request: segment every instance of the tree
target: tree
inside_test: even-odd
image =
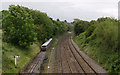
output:
[[[67,20],[65,20],[63,21],[67,23]]]
[[[83,32],[84,32],[84,31],[81,24],[76,24],[74,28],[75,34],[78,35]]]
[[[58,19],[58,21],[53,20],[52,18],[48,17],[46,13],[41,12],[37,10],[29,9],[29,8],[17,5],[18,6],[12,5],[10,5],[9,10],[5,10],[1,11],[3,12],[2,16],[3,14],[3,37],[5,42],[9,42],[13,44],[15,44],[19,46],[25,47],[30,45],[34,43],[36,41],[42,43],[43,43],[54,36],[60,33],[62,33],[66,31],[67,31],[68,27],[67,23],[65,22],[63,22]]]
[[[58,18],[57,21],[60,21]]]
[[[34,26],[32,17],[29,15],[27,9],[28,11],[28,8],[20,7],[19,5],[15,6],[14,5],[10,5],[9,9],[9,13],[6,18],[5,16],[3,19],[3,28],[4,36],[3,36],[7,42],[10,42],[17,45],[24,47],[26,47],[32,44],[33,44],[33,43],[36,39],[36,34],[33,30],[33,26]]]
[[[74,30],[76,35],[77,35],[87,30],[90,25],[88,21],[78,20],[80,19],[74,19]]]

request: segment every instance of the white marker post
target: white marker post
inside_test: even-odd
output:
[[[49,61],[48,66],[47,75],[48,75],[48,74],[50,67],[51,56],[52,56],[54,48],[52,48],[52,50]]]
[[[17,66],[16,67],[17,62],[16,58],[19,58],[21,56],[14,56],[15,60],[15,69]]]

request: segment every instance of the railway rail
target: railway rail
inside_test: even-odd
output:
[[[76,74],[80,73],[80,75],[90,75],[90,74],[94,75],[98,75],[102,74],[103,75],[103,74],[108,75],[106,71],[107,70],[105,70],[100,66],[92,61],[92,59],[90,59],[87,55],[83,53],[79,50],[78,49],[75,44],[72,40],[71,33],[65,35],[60,39],[59,40],[57,46],[55,49],[56,53],[55,54],[56,57],[54,58],[57,60],[54,60],[58,63],[56,63],[57,65],[55,69],[55,73],[66,74],[67,73],[71,74],[74,73],[78,73]],[[40,73],[40,67],[43,62],[45,56],[47,52],[48,51],[42,51],[36,55],[33,59],[24,69],[20,71],[20,75],[24,74],[23,75],[25,74],[23,73],[30,73],[26,75],[32,75],[34,73]]]
[[[46,52],[41,52],[39,53],[28,63],[26,67],[19,72],[20,75],[25,75],[23,74],[32,75],[34,73],[40,73],[40,67],[43,62],[44,58],[45,58]]]
[[[95,68],[91,67],[94,66],[88,63],[90,62],[86,61],[86,60],[77,49],[74,44],[71,37],[71,34],[68,34],[64,36],[60,39],[58,44],[59,44],[56,50],[57,51],[56,55],[57,53],[56,57],[57,55],[57,59],[56,59],[58,63],[57,69],[58,71],[58,73],[64,73],[62,74],[67,73],[81,73],[83,75],[91,75],[89,74],[96,75],[100,75],[98,74],[103,73],[107,74],[107,73],[104,69],[100,67],[102,70],[98,72]],[[99,68],[99,66],[95,67],[98,68]],[[103,71],[105,72],[102,72]]]
[[[53,40],[51,39],[49,40],[42,45],[42,48],[44,45],[44,49],[43,47],[40,52],[36,54],[36,55],[26,66],[26,67],[21,70],[20,70],[19,74],[21,75],[25,75],[25,74],[29,75],[38,74],[40,73],[40,68],[42,63],[43,65],[43,60],[44,60],[47,53],[50,49],[51,45],[53,42]]]

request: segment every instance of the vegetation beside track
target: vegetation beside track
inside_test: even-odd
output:
[[[2,72],[2,30],[0,28],[0,75]]]
[[[3,42],[2,45],[3,46],[2,49],[2,72],[5,73],[18,73],[19,71],[20,70],[27,65],[28,62],[39,52],[40,52],[40,49],[38,45],[36,44],[31,45],[30,47],[25,49],[26,48],[21,48],[17,46],[15,46],[9,43]],[[14,56],[16,55],[21,57],[19,58],[17,58],[17,68],[15,68],[15,61]]]
[[[0,16],[0,25],[2,21],[2,43],[3,41],[2,54],[3,54],[2,57],[3,68],[2,72],[5,73],[16,73],[26,65],[30,60],[31,59],[40,51],[41,44],[42,44],[49,39],[52,38],[57,35],[66,32],[68,30],[69,24],[67,21],[60,21],[59,19],[55,20],[54,20],[45,13],[41,12],[38,10],[29,9],[29,8],[23,6],[15,5],[10,5],[8,10],[2,10],[0,13],[2,12],[2,19]],[[18,58],[19,61],[17,61],[18,63],[18,67],[16,68],[14,68],[14,55],[18,55],[22,57]],[[36,48],[34,47],[38,47]],[[39,50],[38,48],[39,47]]]
[[[67,21],[60,21],[58,18],[57,21],[52,19],[51,17],[47,16],[47,14],[39,11],[37,10],[29,9],[29,8],[17,5],[18,6],[12,5],[10,5],[9,8],[9,10],[2,10],[2,18],[3,34],[3,41],[10,43],[11,43],[20,47],[24,47],[22,48],[28,47],[33,44],[33,43],[37,41],[41,43],[43,43],[49,39],[60,33],[63,33],[67,31],[69,26],[69,22],[68,24]]]
[[[119,49],[118,42],[120,42],[118,39],[118,20],[111,18],[108,17],[104,18],[100,18],[96,21],[93,20],[88,23],[89,22],[85,23],[82,23],[86,21],[78,20],[78,19],[74,21],[75,28],[79,29],[76,31],[75,29],[75,35],[73,39],[80,48],[82,50],[87,54],[97,61],[100,64],[110,73],[112,74],[113,73],[119,73],[120,71],[120,63],[119,54],[118,56]],[[88,25],[83,25],[83,24],[87,24]],[[81,30],[82,28],[82,32]]]

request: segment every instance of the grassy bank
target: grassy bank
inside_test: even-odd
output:
[[[108,17],[105,18],[101,17],[103,18],[98,18],[95,22],[95,20],[90,21],[89,23],[85,21],[79,20],[75,20],[74,25],[75,25],[74,29],[75,35],[73,39],[74,39],[74,40],[83,51],[90,56],[100,64],[110,73],[120,73],[120,59],[118,54],[119,44],[118,42],[120,42],[118,39],[118,22],[120,22],[116,19]],[[78,30],[75,30],[76,29]]]
[[[85,32],[79,35],[74,37],[73,39],[77,45],[78,45],[81,50],[82,50],[92,58],[95,60],[102,66],[110,73],[113,72],[113,73],[118,72],[120,71],[119,68],[120,65],[117,64],[119,64],[118,61],[118,56],[117,52],[114,52],[111,48],[107,48],[101,45],[101,44],[99,43],[103,41],[101,39],[97,39],[89,41],[90,42],[85,44],[84,42],[86,41],[85,36],[84,37]]]
[[[0,75],[2,72],[2,30],[0,28]]]
[[[34,57],[40,50],[39,46],[36,44],[31,45],[29,48],[25,49],[20,48],[11,44],[4,42],[2,44],[2,68],[3,66],[2,71],[4,73],[16,73],[20,71],[18,70],[20,70]],[[17,58],[17,67],[16,69],[14,63],[15,65],[15,61],[14,56],[17,55],[21,57],[19,58]]]

